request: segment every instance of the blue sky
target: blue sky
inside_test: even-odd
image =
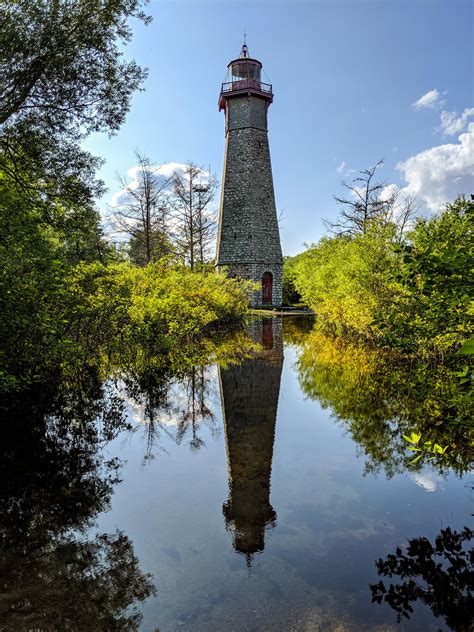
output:
[[[110,190],[99,203],[103,211],[117,189],[116,173],[124,174],[135,165],[133,151],[137,147],[157,163],[194,161],[221,176],[224,148],[224,118],[216,103],[228,62],[239,54],[245,27],[251,56],[261,60],[274,88],[275,98],[269,114],[269,133],[277,207],[282,212],[281,235],[284,254],[295,254],[303,249],[303,242],[315,242],[325,231],[322,219],[334,217],[338,210],[332,195],[341,193],[340,181],[353,179],[355,170],[365,168],[384,158],[380,178],[417,194],[421,207],[433,212],[441,203],[459,193],[474,193],[474,32],[473,3],[461,0],[370,0],[307,0],[247,2],[177,0],[170,2],[152,1],[148,8],[154,19],[150,26],[135,25],[133,41],[124,53],[150,69],[144,92],[136,93],[126,122],[116,136],[95,135],[83,143],[87,149],[107,160],[100,173]]]

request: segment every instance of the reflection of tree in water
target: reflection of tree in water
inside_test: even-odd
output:
[[[270,483],[276,418],[283,362],[282,319],[260,319],[251,323],[251,332],[255,341],[261,344],[263,348],[251,358],[244,360],[241,364],[219,369],[229,473],[229,497],[223,508],[227,528],[233,533],[235,551],[245,554],[249,565],[254,554],[264,550],[266,528],[276,526],[276,513],[270,503]]]
[[[210,428],[213,435],[218,433],[212,403],[215,393],[209,367],[198,366],[189,368],[178,376],[166,375],[148,371],[142,374],[132,373],[125,375],[123,379],[128,397],[139,410],[138,414],[140,423],[144,426],[147,438],[145,454],[145,459],[153,458],[157,441],[163,432],[173,438],[178,445],[182,444],[188,434],[190,434],[189,445],[192,450],[198,450],[205,445],[198,432],[204,423]],[[175,434],[170,431],[172,427],[176,428]]]
[[[160,418],[171,410],[171,403],[169,399],[169,394],[172,376],[160,366],[156,367],[152,364],[146,364],[142,366],[129,366],[122,376],[125,393],[131,402],[139,408],[140,423],[144,424],[146,435],[145,460],[153,458],[156,442],[164,428]]]
[[[402,436],[416,429],[427,440],[450,446],[449,454],[433,463],[441,473],[452,469],[460,474],[470,469],[473,457],[469,438],[472,431],[470,421],[474,415],[472,395],[467,384],[460,384],[454,369],[441,365],[431,367],[425,364],[403,361],[392,354],[329,337],[315,330],[301,344],[301,351],[296,364],[302,389],[311,398],[319,401],[323,408],[330,408],[334,417],[343,423],[354,440],[361,446],[368,458],[366,469],[373,472],[383,467],[388,477],[406,469],[407,457],[407,445]],[[422,460],[411,469],[422,468]]]
[[[388,476],[405,471],[414,454],[407,452],[407,444],[401,435],[416,431],[426,440],[449,447],[448,453],[430,463],[441,475],[453,470],[459,475],[470,470],[473,458],[470,440],[472,431],[473,401],[469,385],[461,382],[456,374],[455,360],[452,366],[440,364],[432,366],[412,359],[408,362],[394,354],[359,345],[313,331],[308,337],[298,342],[300,353],[296,364],[302,389],[307,395],[329,409],[367,456],[366,471],[375,472],[382,468]],[[466,528],[459,532],[447,528],[441,531],[433,544],[425,537],[410,539],[406,552],[398,547],[395,553],[377,561],[380,576],[399,577],[401,583],[386,586],[383,581],[371,586],[373,602],[389,604],[397,613],[398,621],[414,612],[413,604],[418,600],[431,608],[435,616],[445,618],[447,625],[458,632],[471,630],[474,613],[472,592],[474,584],[473,553],[466,550],[473,532]],[[423,467],[423,459],[408,468],[417,471]]]
[[[378,583],[370,586],[372,593],[372,601],[380,604],[385,601],[397,614],[397,622],[401,621],[402,616],[408,618],[414,611],[413,604],[418,600],[428,606],[436,617],[443,617],[447,625],[456,632],[471,632],[474,621],[474,552],[469,544],[473,536],[473,531],[466,527],[460,532],[448,528],[440,531],[433,544],[425,537],[409,539],[406,554],[399,548],[384,559],[379,559],[376,563],[379,575],[391,578],[398,575],[403,581],[397,584],[390,583],[388,589],[382,580]]]
[[[137,601],[146,599],[152,592],[150,581],[141,571],[131,543],[127,537],[120,532],[113,535],[101,534],[92,539],[83,539],[69,535],[56,538],[52,536],[39,547],[28,547],[27,551],[15,548],[3,549],[0,554],[1,578],[0,613],[0,630],[8,631],[41,630],[47,632],[63,632],[69,630],[76,632],[113,632],[138,630],[141,617],[137,611],[124,612]]]
[[[85,534],[97,514],[108,509],[117,475],[118,462],[103,458],[102,447],[126,427],[121,400],[99,382],[94,371],[82,367],[82,372],[55,382],[52,378],[49,393],[46,386],[10,397],[2,409],[2,444],[0,450],[0,578],[0,630],[81,631],[137,630],[140,617],[135,609],[128,610],[136,601],[145,599],[153,590],[148,577],[141,572],[130,541],[124,534],[100,534],[92,539]]]
[[[197,431],[201,419],[211,419],[208,374],[203,370],[191,367],[205,365],[219,356],[225,362],[232,362],[236,356],[246,357],[253,346],[244,333],[220,341],[204,340],[190,350],[183,348],[163,357],[141,348],[127,350],[120,357],[90,358],[95,367],[63,362],[63,369],[51,377],[48,383],[10,397],[1,403],[0,492],[0,632],[24,632],[31,629],[40,632],[109,632],[138,630],[140,617],[135,605],[155,592],[149,577],[140,570],[131,542],[124,533],[88,535],[97,513],[108,511],[114,485],[119,482],[118,460],[105,458],[103,447],[121,432],[132,427],[126,419],[127,398],[142,404],[148,427],[148,453],[152,452],[154,437],[164,411],[174,414],[176,403],[172,396],[172,385],[183,384],[187,403],[183,410],[183,428],[191,427],[191,446],[200,445]],[[116,380],[102,381],[112,371]]]
[[[213,408],[216,403],[217,393],[214,386],[215,378],[209,365],[217,362],[226,366],[238,363],[249,356],[258,345],[246,332],[240,331],[194,342],[184,352],[176,353],[164,364],[161,360],[156,364],[153,356],[144,360],[130,362],[120,374],[128,399],[138,410],[138,421],[145,427],[147,440],[145,459],[153,458],[157,439],[164,433],[173,438],[178,444],[183,444],[189,435],[188,445],[194,452],[204,446],[204,441],[200,435],[200,430],[205,424],[213,436],[219,435]],[[171,427],[176,427],[176,432],[172,434]]]
[[[210,397],[212,394],[212,382],[209,376],[209,370],[204,367],[192,367],[182,385],[185,395],[185,407],[178,406],[176,412],[179,417],[178,428],[176,438],[177,443],[181,444],[189,430],[191,433],[191,438],[189,442],[190,448],[195,451],[200,449],[204,445],[204,441],[198,435],[198,429],[201,424],[206,423],[210,425],[211,431],[214,436],[217,434],[217,428],[215,420],[215,415],[210,406]]]

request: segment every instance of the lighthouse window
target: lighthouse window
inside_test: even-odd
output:
[[[232,76],[234,81],[243,80],[248,79],[256,81],[260,81],[261,71],[260,67],[258,65],[249,63],[237,63],[232,65]]]
[[[260,80],[260,69],[257,65],[253,65],[248,67],[248,75],[249,79],[255,80],[258,81]]]
[[[233,64],[232,69],[233,78],[238,80],[239,79],[246,79],[247,77],[247,64],[243,63],[236,63],[238,64]]]

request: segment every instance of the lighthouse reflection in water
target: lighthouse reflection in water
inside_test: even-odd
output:
[[[241,364],[219,369],[221,398],[223,410],[228,465],[229,493],[223,509],[227,529],[233,533],[233,545],[236,551],[244,555],[250,567],[254,553],[263,551],[265,544],[265,531],[276,526],[276,513],[270,502],[270,485],[275,428],[283,362],[282,319],[263,318],[252,323],[250,332],[254,340],[261,344],[261,350]]]

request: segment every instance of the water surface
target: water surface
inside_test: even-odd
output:
[[[388,479],[385,473],[367,474],[363,449],[332,416],[330,407],[325,409],[303,393],[296,365],[299,351],[298,345],[283,342],[286,322],[277,319],[253,322],[251,333],[265,348],[254,357],[223,369],[213,365],[178,387],[174,399],[180,402],[174,415],[164,415],[151,460],[144,460],[147,426],[132,402],[129,414],[137,424],[133,433],[122,436],[109,446],[110,453],[126,460],[112,504],[112,510],[98,519],[102,529],[121,528],[131,537],[143,569],[152,573],[159,594],[144,604],[142,630],[376,630],[396,629],[396,614],[386,605],[372,604],[369,585],[380,581],[374,561],[387,555],[411,538],[435,538],[442,528],[460,529],[470,522],[472,477],[442,476],[429,466],[416,473],[403,472]],[[418,603],[412,619],[403,621],[403,630],[437,630],[446,623],[434,617],[430,609]],[[307,323],[290,323],[304,333]]]
[[[109,586],[112,576],[137,587],[128,597],[114,593],[111,598],[99,580],[93,590],[80,578],[75,589],[91,600],[98,594],[113,614],[106,624],[94,613],[76,629],[161,631],[235,631],[470,630],[472,580],[462,552],[470,546],[471,521],[474,478],[464,457],[447,464],[434,460],[407,467],[410,456],[398,425],[410,401],[402,396],[402,384],[394,393],[379,384],[362,387],[368,374],[374,384],[374,370],[383,373],[382,360],[351,352],[342,364],[339,353],[319,338],[319,352],[313,357],[315,343],[306,348],[312,324],[306,318],[254,319],[247,328],[251,345],[235,357],[195,367],[162,380],[117,378],[103,383],[99,401],[107,403],[107,413],[101,412],[102,425],[116,416],[122,423],[100,441],[92,440],[80,447],[76,466],[72,467],[70,453],[55,479],[43,480],[51,487],[63,485],[55,500],[42,498],[41,519],[34,522],[34,537],[58,540],[73,532],[83,557],[97,554],[89,550],[96,538],[120,532],[124,539],[114,545],[116,556],[101,553],[92,573],[97,578],[101,564]],[[122,605],[127,613],[134,602],[140,616],[121,627],[111,622]],[[408,578],[383,576],[383,562],[391,553],[399,571],[409,567]],[[382,580],[386,588],[398,585],[396,598],[377,604],[377,584]],[[452,559],[433,574],[432,555],[444,560],[445,545]],[[50,602],[43,607],[44,629],[65,629],[48,622]],[[17,486],[40,488],[36,465],[34,481],[26,480]],[[39,503],[33,493],[17,505],[28,507]],[[454,570],[445,584],[443,573],[455,557]],[[9,629],[26,629],[10,614]],[[417,556],[407,559],[405,550],[409,539]],[[73,415],[63,402],[57,417]],[[153,596],[147,586],[146,572],[157,590]],[[61,567],[64,555],[56,553],[54,565]],[[397,624],[397,609],[408,613]],[[31,533],[31,515],[24,521]],[[53,584],[61,573],[52,572]],[[21,577],[17,589],[24,590]]]

